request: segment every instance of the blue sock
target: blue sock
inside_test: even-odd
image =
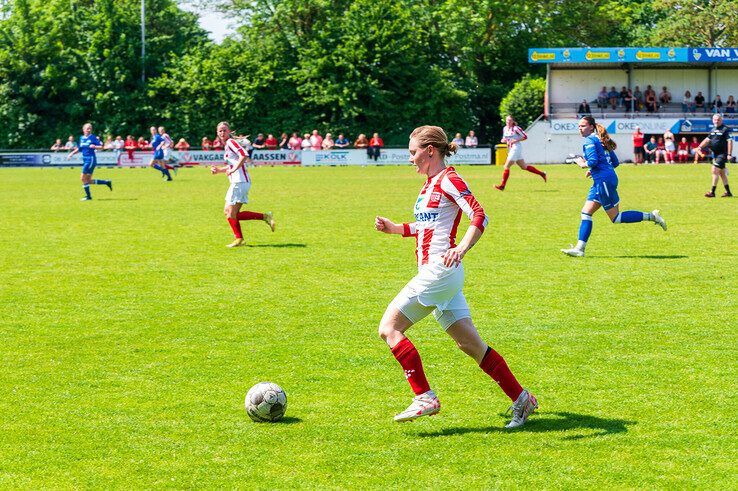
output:
[[[172,179],[169,170],[170,169],[164,168],[163,167],[162,172],[167,178],[171,180]]]
[[[110,183],[111,182],[107,180],[95,179],[96,180],[92,180],[92,184],[101,185],[109,185]]]
[[[582,212],[581,215],[581,222],[580,224],[578,240],[585,243],[587,242],[590,236],[593,227],[592,216],[589,214]]]
[[[90,188],[89,184],[84,184],[83,187],[85,193],[87,198],[91,198]]]
[[[156,164],[152,167],[159,171],[164,175],[166,175],[165,170],[165,169],[160,166],[161,165]]]
[[[625,211],[620,213],[613,219],[613,223],[635,223],[640,222],[645,220],[650,222],[651,218],[651,214],[638,211]]]

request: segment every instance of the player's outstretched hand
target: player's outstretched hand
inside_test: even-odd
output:
[[[396,230],[398,226],[391,221],[387,218],[379,216],[375,216],[375,229],[378,231],[383,232],[388,234],[397,233]]]
[[[213,164],[210,168],[211,174],[217,174],[218,171],[216,166],[214,165]]]
[[[456,247],[447,250],[442,256],[444,263],[445,267],[457,267],[461,262],[466,252],[458,247]]]

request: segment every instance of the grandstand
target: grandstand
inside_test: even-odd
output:
[[[583,100],[588,101],[592,115],[606,126],[618,145],[618,156],[623,162],[633,159],[631,136],[637,125],[647,136],[661,134],[668,130],[678,136],[702,137],[711,129],[712,102],[719,94],[724,104],[730,94],[738,99],[738,48],[694,48],[646,47],[623,48],[529,48],[529,63],[546,64],[546,90],[542,114],[526,132],[536,144],[527,146],[525,152],[526,160],[531,162],[560,163],[568,153],[578,152],[581,144],[577,129],[578,107]],[[656,93],[657,107],[651,112],[634,104],[628,107],[619,99],[614,109],[611,104],[598,105],[598,94],[603,86],[620,91],[622,87],[633,91],[638,87],[642,92],[650,85]],[[685,108],[682,103],[686,90],[694,97],[699,91],[705,97],[704,108]],[[738,126],[738,115],[725,113],[725,122],[735,130]],[[667,87],[672,99],[665,104],[657,99],[663,87]]]

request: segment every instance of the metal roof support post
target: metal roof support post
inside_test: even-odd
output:
[[[550,87],[551,65],[547,63],[546,66],[546,82],[544,96],[544,117],[546,120],[550,120],[549,116],[550,112]]]

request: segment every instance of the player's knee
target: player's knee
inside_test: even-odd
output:
[[[612,223],[615,224],[620,223],[621,221],[621,213],[617,213],[617,214],[611,217],[610,218]]]

